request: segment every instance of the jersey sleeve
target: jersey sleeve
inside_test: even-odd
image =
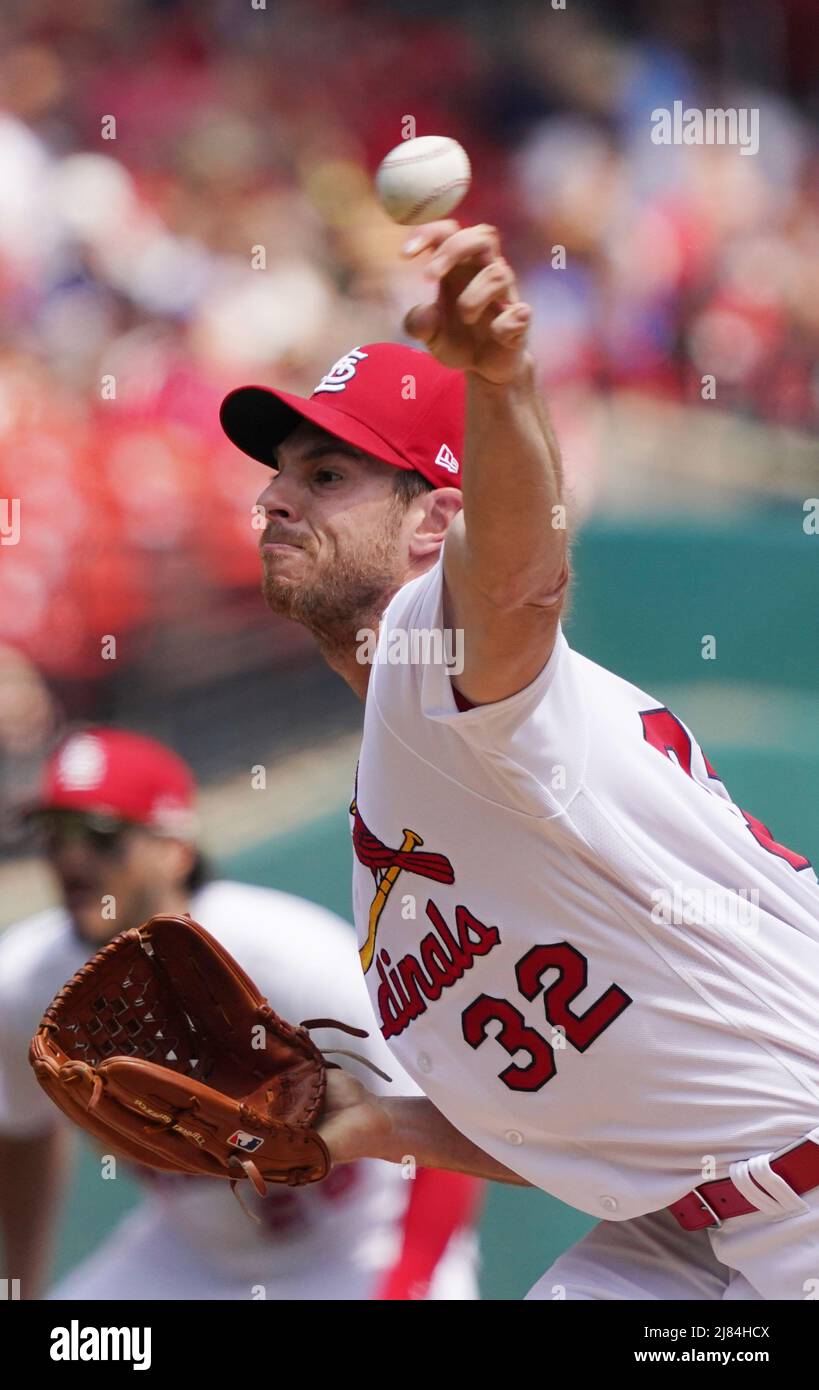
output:
[[[462,1231],[467,1230],[477,1221],[485,1184],[481,1180],[463,1173],[419,1168],[413,1181],[409,1183],[409,1198],[402,1224],[402,1245],[400,1256],[385,1274],[373,1297],[378,1301],[404,1301],[427,1298],[434,1275],[452,1239]]]
[[[367,1038],[353,1037],[336,1028],[317,1028],[310,1034],[324,1053],[342,1049],[362,1056],[392,1078],[385,1083],[367,1067],[347,1056],[331,1057],[378,1094],[422,1094],[396,1062],[382,1036],[371,1007],[352,927],[330,911],[300,898],[270,890],[248,889],[241,885],[235,898],[234,920],[244,919],[241,937],[211,928],[236,958],[277,1013],[296,1025],[307,1019],[331,1018],[367,1031]],[[208,929],[208,916],[204,912],[202,924]]]
[[[588,740],[581,682],[565,634],[559,624],[552,653],[534,680],[522,690],[500,701],[460,709],[453,684],[461,667],[460,654],[470,634],[448,636],[443,627],[443,558],[431,570],[399,591],[385,612],[375,654],[370,694],[379,718],[398,739],[471,790],[518,811],[542,817],[559,814],[575,794],[584,774]]]
[[[420,1095],[421,1092],[399,1065],[383,1038],[372,1009],[361,966],[354,933],[345,927],[342,934],[334,932],[335,941],[322,946],[320,973],[311,972],[308,980],[292,980],[293,992],[299,996],[301,1006],[293,1017],[296,1022],[311,1018],[329,1018],[366,1030],[367,1038],[352,1037],[341,1030],[327,1027],[311,1029],[311,1036],[325,1054],[354,1075],[376,1094],[403,1095]],[[346,1053],[356,1054],[381,1070],[391,1079],[385,1082],[368,1067]],[[333,1056],[336,1049],[343,1051]]]
[[[59,1110],[39,1084],[28,1060],[30,1043],[46,1008],[56,992],[82,963],[83,953],[69,929],[67,916],[59,909],[47,909],[5,929],[0,936],[0,1135],[22,1139],[40,1137],[62,1119]]]
[[[28,1061],[29,1038],[14,1028],[5,1000],[0,992],[0,1136],[8,1138],[34,1138],[46,1132],[56,1120],[58,1113],[53,1103],[39,1085]]]

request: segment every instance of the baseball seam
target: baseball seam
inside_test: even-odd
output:
[[[401,148],[385,158],[382,165],[383,168],[394,168],[438,158],[438,156],[452,154],[457,147],[455,141],[411,156],[406,156]]]
[[[470,182],[469,178],[461,178],[438,186],[402,215],[406,218],[411,218],[415,216],[444,193],[455,190],[460,187],[468,187]]]

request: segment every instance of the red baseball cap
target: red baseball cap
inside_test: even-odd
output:
[[[248,385],[232,391],[221,404],[220,419],[225,433],[239,449],[268,466],[276,467],[275,449],[303,418],[340,439],[402,470],[416,471],[437,486],[460,486],[464,436],[466,383],[464,373],[443,366],[426,351],[394,343],[374,343],[355,348],[336,361],[307,398],[261,386]]]
[[[39,798],[27,808],[28,815],[47,810],[67,809],[117,818],[149,826],[158,832],[189,840],[197,829],[194,807],[196,790],[194,777],[187,764],[170,749],[152,738],[117,729],[94,727],[70,734],[51,754],[45,767]]]

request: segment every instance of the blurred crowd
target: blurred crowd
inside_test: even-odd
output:
[[[26,656],[50,684],[106,681],[100,638],[115,635],[123,661],[139,662],[162,623],[202,624],[226,595],[256,589],[258,569],[250,511],[263,479],[220,435],[216,412],[224,391],[243,381],[267,381],[307,394],[331,361],[357,343],[400,336],[403,312],[425,292],[416,271],[403,267],[397,253],[405,237],[374,202],[371,173],[404,133],[453,135],[471,154],[475,184],[457,216],[497,224],[535,314],[534,351],[559,420],[581,419],[590,397],[622,388],[697,403],[704,373],[715,375],[720,407],[800,428],[815,425],[819,409],[819,207],[816,42],[804,1],[551,7],[549,3],[376,3],[348,0],[9,0],[0,22],[0,498],[21,498],[20,540],[1,549],[0,645]],[[687,106],[758,107],[761,149],[751,158],[734,147],[654,146],[649,113],[680,100]]]

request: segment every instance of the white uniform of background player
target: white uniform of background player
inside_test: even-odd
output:
[[[689,731],[653,698],[572,650],[560,630],[547,666],[530,686],[500,703],[460,709],[444,664],[390,665],[386,649],[392,633],[442,629],[442,560],[399,591],[383,615],[379,650],[371,674],[356,791],[354,897],[360,946],[370,939],[374,953],[366,975],[375,1011],[395,1055],[437,1107],[474,1143],[532,1183],[605,1221],[546,1273],[531,1296],[546,1298],[807,1298],[819,1290],[819,1186],[800,1196],[770,1169],[769,1157],[809,1135],[819,1145],[819,886],[809,862],[778,845],[734,804]],[[685,1233],[665,1208],[709,1177],[730,1177],[759,1211],[726,1220],[721,1229]],[[400,873],[383,893],[384,846],[394,848]]]
[[[172,750],[150,738],[124,730],[96,727],[70,734],[48,757],[38,797],[28,808],[63,905],[21,922],[0,937],[0,1154],[9,1185],[1,1208],[12,1260],[19,1259],[25,1297],[36,1296],[36,1266],[43,1258],[42,1213],[50,1210],[58,1176],[56,1126],[67,1123],[37,1083],[27,1059],[30,1038],[56,992],[112,934],[157,912],[189,912],[227,948],[281,1015],[295,1022],[308,1017],[331,1017],[369,1030],[360,1050],[384,1070],[398,1071],[373,1026],[351,931],[327,910],[288,894],[224,881],[201,887],[204,875],[195,840],[195,783],[190,769]],[[371,1162],[334,1169],[323,1183],[307,1189],[274,1188],[264,1199],[245,1193],[261,1220],[257,1225],[243,1212],[226,1182],[132,1169],[146,1184],[145,1200],[84,1264],[62,1281],[53,1296],[71,1298],[235,1299],[264,1296],[274,1299],[476,1297],[474,1241],[468,1233],[479,1189],[459,1175],[422,1170],[410,1181],[398,1169]],[[322,1029],[317,1038],[324,1047],[345,1046],[343,1033]],[[115,903],[119,927],[102,908]],[[404,1090],[409,1079],[396,1075],[395,1086]]]
[[[250,1299],[263,1287],[268,1299],[368,1299],[401,1259],[404,1222],[415,1185],[396,1166],[368,1161],[335,1169],[324,1183],[299,1189],[277,1188],[261,1200],[242,1183],[242,1199],[263,1220],[257,1226],[242,1210],[226,1182],[156,1174],[136,1165],[128,1171],[146,1184],[144,1198],[95,1253],[58,1283],[50,1297],[72,1299]],[[369,1029],[370,1038],[351,1040],[336,1030],[315,1031],[321,1046],[353,1047],[394,1077],[391,1087],[348,1058],[342,1060],[377,1090],[412,1089],[375,1030],[350,930],[342,921],[319,906],[276,891],[221,881],[206,886],[191,899],[191,914],[227,948],[282,1015],[296,1021],[309,1016],[328,1016]],[[64,909],[45,911],[5,931],[0,944],[0,1132],[22,1138],[63,1120],[34,1078],[27,1060],[28,1043],[47,1003],[90,954],[88,943],[78,938]],[[433,1274],[430,1298],[476,1298],[475,1243],[471,1234],[457,1231]],[[449,1175],[428,1174],[427,1180],[448,1182]]]

